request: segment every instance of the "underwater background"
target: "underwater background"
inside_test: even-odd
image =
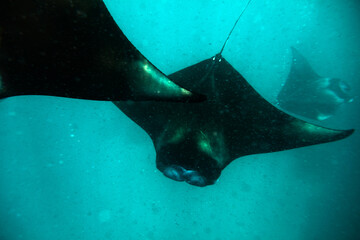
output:
[[[360,105],[358,97],[360,90],[360,0],[279,0],[265,1],[253,0],[237,25],[222,55],[269,101],[273,103],[288,74],[291,62],[291,46],[296,47],[309,61],[317,73],[323,76],[337,77],[349,83],[355,98],[354,102],[343,107],[333,118],[320,123],[324,126],[342,129],[356,128],[354,135],[341,141],[281,152],[241,157],[224,169],[216,185],[201,188],[168,179],[157,170],[155,164],[155,151],[149,136],[111,103],[40,96],[13,97],[0,101],[0,240],[27,239],[35,240],[60,239],[211,239],[289,240],[360,239],[360,207],[359,203],[360,185]],[[128,38],[152,63],[165,73],[169,74],[208,58],[219,52],[229,32],[247,1],[203,0],[183,1],[107,0],[106,3],[115,20]]]

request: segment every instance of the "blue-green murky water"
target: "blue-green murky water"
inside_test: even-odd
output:
[[[336,128],[357,128],[355,134],[342,141],[282,152],[244,157],[231,163],[223,172],[218,183],[203,189],[167,179],[155,168],[155,153],[150,138],[111,103],[36,96],[4,99],[0,103],[0,239],[34,239],[215,239],[285,240],[360,239],[360,213],[359,199],[360,189],[360,126],[359,99],[341,109],[332,119],[325,121],[323,125]],[[288,73],[291,61],[290,46],[294,46],[306,56],[320,75],[338,77],[352,85],[354,95],[360,95],[360,2],[356,0],[285,0],[262,1],[253,0],[235,29],[223,54],[226,59],[268,100],[273,102]],[[168,74],[212,56],[219,52],[226,36],[247,1],[211,1],[207,0],[181,1],[107,0],[106,3],[120,27],[137,48],[162,71]]]

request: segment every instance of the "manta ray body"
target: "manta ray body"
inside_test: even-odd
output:
[[[220,54],[170,75],[170,79],[192,91],[198,92],[207,96],[207,101],[196,103],[182,103],[128,102],[114,102],[118,107],[148,133],[154,144],[157,153],[156,161],[157,167],[166,176],[174,180],[183,181],[196,186],[204,186],[214,184],[223,170],[231,161],[246,155],[279,151],[339,140],[352,134],[354,130],[334,130],[314,125],[291,116],[278,109],[261,97],[235,69]]]
[[[354,100],[350,93],[351,88],[346,82],[338,78],[322,77],[317,74],[312,68],[309,63],[299,51],[292,47],[292,63],[289,75],[284,85],[281,89],[278,95],[277,100],[279,107],[285,110],[307,118],[318,120],[324,120],[334,115],[341,106]]]

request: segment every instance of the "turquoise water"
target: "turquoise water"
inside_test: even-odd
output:
[[[275,239],[284,240],[360,239],[360,210],[358,197],[360,193],[359,99],[341,109],[334,117],[324,122],[324,126],[336,128],[354,128],[358,130],[354,135],[342,141],[282,152],[244,157],[233,162],[222,173],[219,182],[212,186],[200,188],[169,180],[155,168],[155,152],[150,139],[142,129],[132,122],[111,103],[38,96],[7,98],[0,102],[0,239],[40,239],[239,239],[262,240]],[[305,55],[320,75],[340,78],[351,85],[355,96],[360,92],[359,76],[360,72],[360,5],[359,1],[328,0],[304,1],[288,0],[259,1],[253,0],[231,36],[223,55],[268,101],[273,102],[288,73],[291,61],[290,46],[294,46]],[[107,0],[106,3],[120,27],[137,48],[162,71],[168,74],[212,56],[219,52],[227,35],[246,2],[242,1],[133,1]]]

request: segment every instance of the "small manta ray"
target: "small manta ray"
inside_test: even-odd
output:
[[[341,105],[354,101],[350,94],[350,86],[345,82],[337,78],[321,77],[313,70],[308,62],[296,49],[292,47],[292,56],[293,54],[291,69],[287,79],[284,85],[278,95],[277,100],[279,107],[292,113],[312,119],[320,120],[324,120],[332,116],[339,108]]]
[[[0,8],[0,98],[27,94],[46,95],[101,100],[112,100],[127,115],[143,128],[152,138],[157,154],[156,161],[158,169],[166,176],[177,181],[183,181],[196,186],[204,186],[214,184],[225,167],[233,160],[246,155],[279,151],[339,140],[351,135],[355,130],[335,130],[317,126],[291,116],[281,111],[262,98],[234,68],[223,58],[221,54],[237,22],[244,11],[240,15],[219,54],[213,57],[179,71],[166,77],[145,59],[126,38],[114,22],[101,0],[33,0],[23,1],[1,0]],[[130,100],[150,100],[148,101],[117,101]],[[166,99],[170,101],[152,101]]]
[[[44,95],[97,100],[130,100],[202,101],[205,97],[190,92],[172,82],[146,59],[129,41],[116,24],[102,0],[0,0],[0,99],[20,95]]]

